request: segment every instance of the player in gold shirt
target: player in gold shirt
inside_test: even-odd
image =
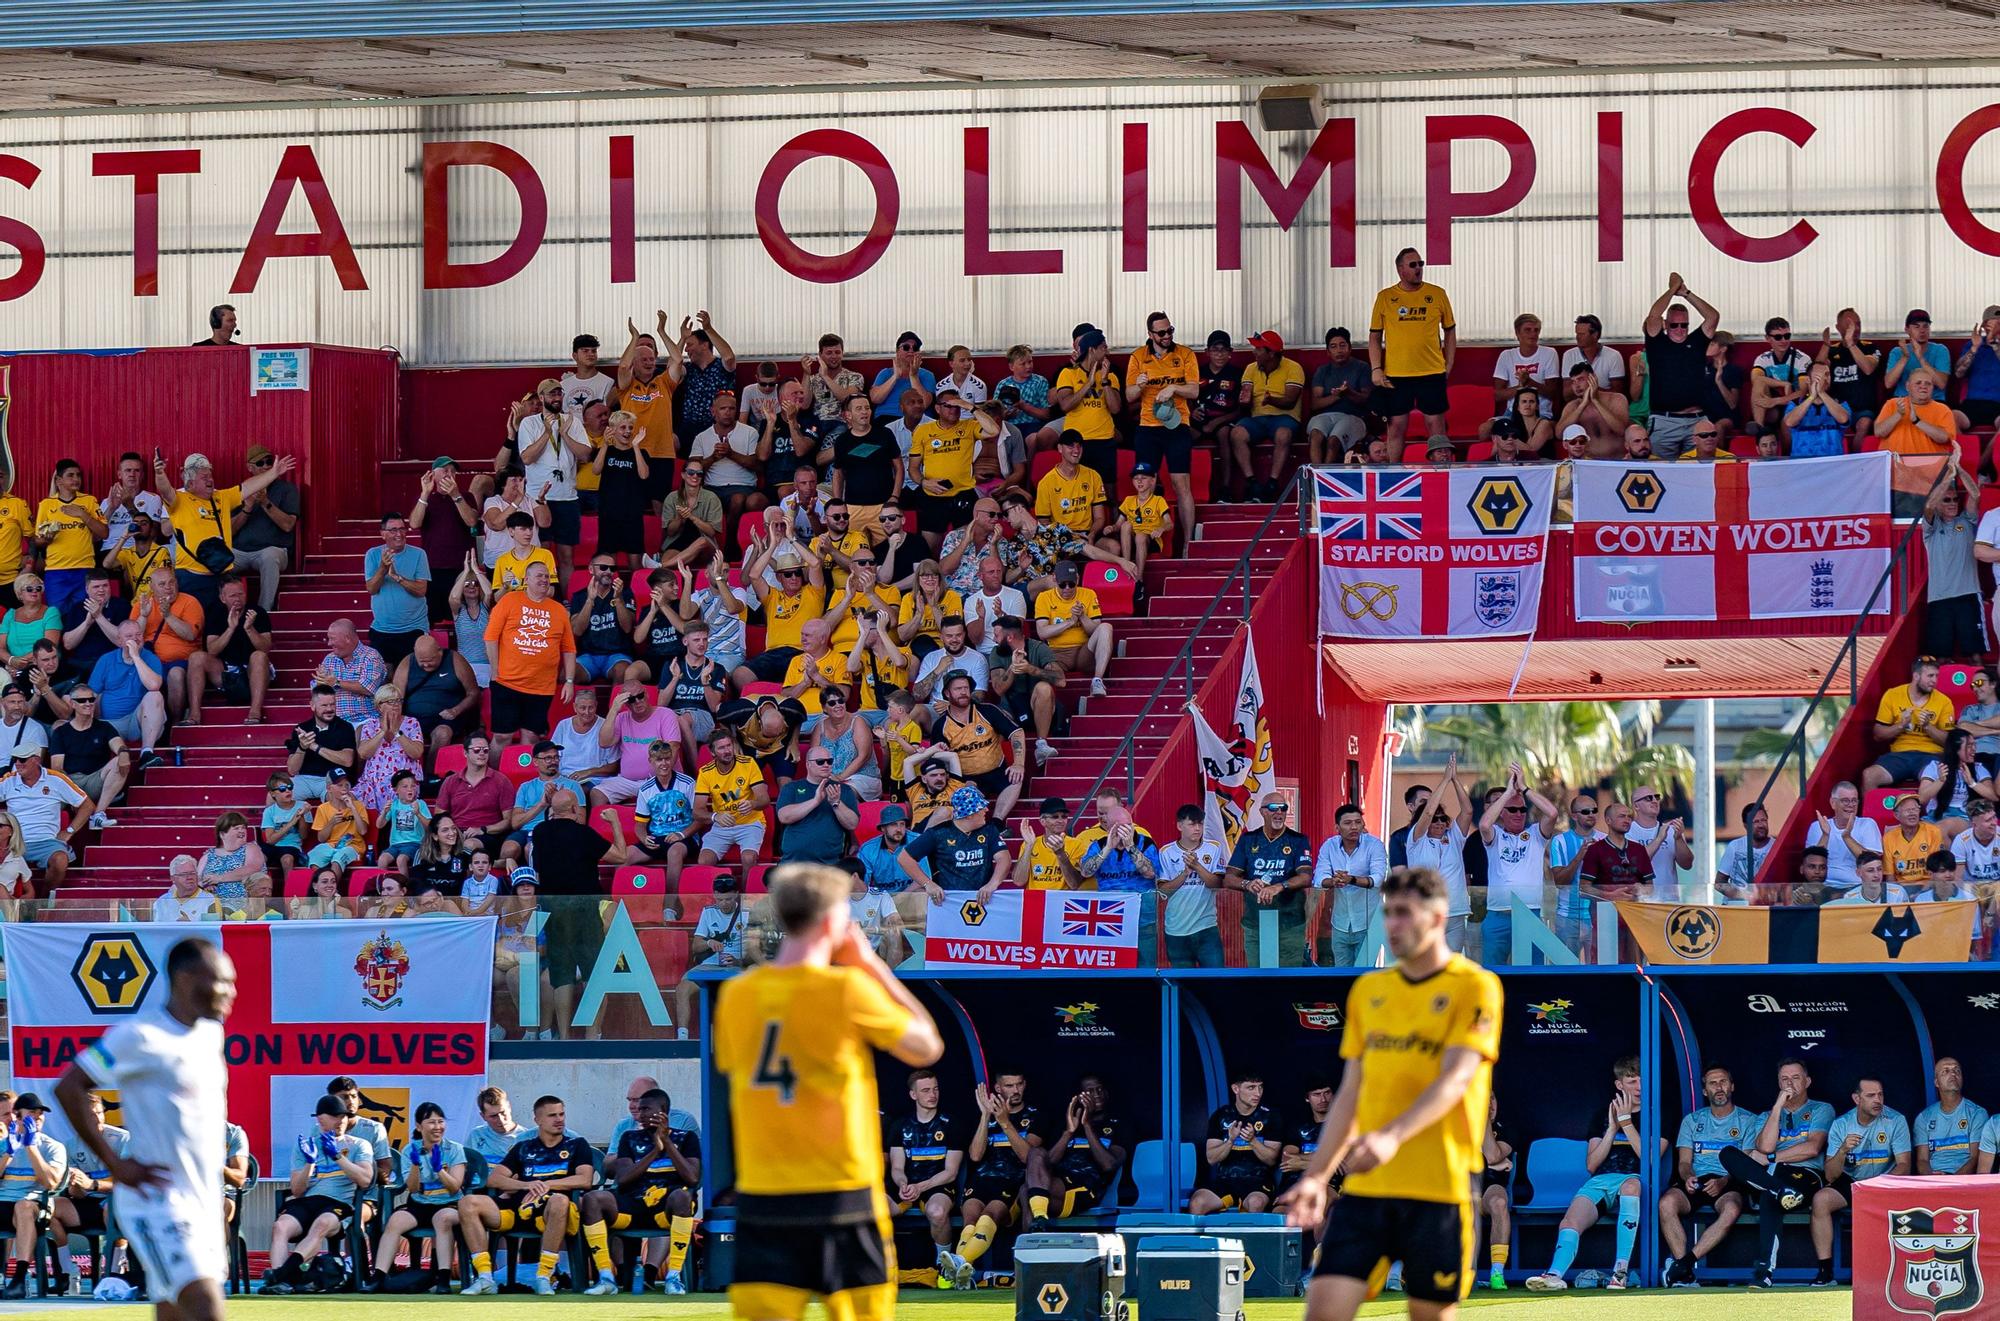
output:
[[[1430,437],[1445,436],[1449,408],[1448,380],[1457,349],[1455,315],[1444,289],[1423,281],[1424,261],[1415,248],[1404,248],[1395,257],[1399,282],[1379,291],[1370,314],[1368,350],[1376,405],[1387,420],[1385,435],[1390,463],[1401,462],[1408,415],[1413,408],[1423,412]]]
[[[884,1181],[877,1093],[871,1048],[913,1066],[931,1065],[943,1054],[942,1038],[928,1013],[879,958],[849,915],[850,877],[841,870],[809,864],[783,864],[772,872],[770,905],[786,937],[776,959],[721,984],[714,1013],[712,1055],[717,1070],[728,1076],[738,1214],[735,1274],[729,1292],[734,1315],[747,1321],[796,1321],[817,1297],[831,1321],[885,1321],[894,1314],[896,1270]]]
[[[1497,1059],[1502,995],[1499,979],[1446,947],[1447,886],[1436,871],[1420,868],[1392,872],[1382,885],[1382,918],[1396,966],[1360,976],[1349,991],[1341,1055],[1346,1068],[1318,1144],[1297,1185],[1279,1200],[1294,1227],[1325,1226],[1313,1268],[1305,1321],[1351,1321],[1364,1301],[1380,1291],[1392,1261],[1401,1261],[1411,1317],[1448,1321],[1472,1284],[1473,1180],[1481,1170],[1493,1064]],[[1343,1195],[1329,1213],[1327,1180],[1337,1169],[1345,1172]]]

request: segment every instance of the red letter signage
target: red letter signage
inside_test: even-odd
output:
[[[1941,149],[1936,169],[1936,192],[1941,213],[1954,234],[1965,244],[1983,255],[2000,257],[2000,232],[1979,219],[1967,200],[1964,182],[1966,160],[1975,144],[1986,135],[2000,127],[2000,105],[1989,105],[1972,112],[1955,126]]]
[[[1718,121],[1699,141],[1691,161],[1688,186],[1690,210],[1703,236],[1720,252],[1740,261],[1762,263],[1782,261],[1798,254],[1817,237],[1817,230],[1802,218],[1780,235],[1759,238],[1741,233],[1723,215],[1717,197],[1717,172],[1722,155],[1740,138],[1760,133],[1776,134],[1801,147],[1817,132],[1815,126],[1794,112],[1780,108],[1762,107],[1735,112]]]
[[[92,172],[95,177],[131,176],[133,183],[133,212],[134,296],[147,297],[158,295],[159,212],[159,179],[166,174],[198,174],[201,169],[201,151],[193,149],[93,153]]]
[[[755,213],[760,240],[778,266],[797,278],[817,283],[838,283],[854,278],[871,268],[886,250],[894,234],[900,207],[899,191],[892,168],[879,149],[866,139],[846,130],[818,128],[793,137],[768,161],[755,194]],[[863,240],[847,252],[824,256],[803,250],[785,231],[779,213],[779,199],[783,186],[795,168],[820,155],[843,160],[862,170],[874,191],[875,213]]]
[[[320,257],[330,259],[344,291],[365,291],[368,286],[311,146],[295,144],[286,147],[229,291],[238,294],[254,292],[265,261],[273,258]],[[294,187],[301,189],[316,226],[314,231],[294,234],[277,233]]]
[[[1060,249],[1031,249],[997,252],[991,248],[990,192],[991,186],[989,129],[982,127],[968,127],[963,130],[964,187],[963,262],[965,275],[1027,275],[1060,273],[1064,267]]]
[[[1246,124],[1240,121],[1219,121],[1216,126],[1216,261],[1218,269],[1233,270],[1242,268],[1242,178],[1247,177],[1283,231],[1295,224],[1320,177],[1331,169],[1329,242],[1331,267],[1354,266],[1356,212],[1355,127],[1353,119],[1335,119],[1323,125],[1290,183],[1281,182]]]
[[[517,152],[497,143],[473,141],[425,143],[422,166],[424,289],[449,289],[486,287],[503,283],[524,269],[539,247],[546,230],[548,211],[545,189],[532,165]],[[450,173],[453,167],[485,167],[501,172],[515,191],[522,209],[518,230],[506,250],[499,255],[481,262],[455,263],[450,260]]]
[[[1520,203],[1531,188],[1536,171],[1535,150],[1524,129],[1507,118],[1490,115],[1443,115],[1426,117],[1426,259],[1435,264],[1450,265],[1452,220],[1461,217],[1481,217],[1501,215]],[[1452,144],[1459,140],[1489,141],[1500,145],[1508,152],[1508,172],[1496,189],[1477,192],[1458,192],[1451,186]]]
[[[634,168],[634,136],[618,135],[610,139],[608,179],[610,228],[610,280],[614,285],[636,282]]]
[[[46,266],[46,249],[39,233],[24,221],[0,214],[0,242],[16,249],[20,255],[18,270],[0,279],[0,302],[12,301],[25,296],[37,286]],[[0,154],[0,179],[28,188],[33,187],[41,172],[38,166],[18,156]]]
[[[1623,260],[1624,224],[1624,152],[1622,112],[1608,111],[1597,114],[1598,258],[1599,262],[1619,262]]]
[[[1121,270],[1125,272],[1142,272],[1148,270],[1149,222],[1149,160],[1148,125],[1142,121],[1122,124],[1122,217]]]

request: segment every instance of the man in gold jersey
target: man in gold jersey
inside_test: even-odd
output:
[[[729,1291],[734,1315],[744,1321],[796,1321],[816,1297],[832,1321],[884,1321],[894,1314],[896,1272],[884,1181],[877,1093],[871,1048],[913,1066],[929,1066],[942,1056],[943,1044],[933,1019],[883,963],[848,914],[851,878],[842,870],[810,864],[783,864],[772,872],[769,901],[786,938],[775,959],[720,986],[712,1027],[714,1066],[728,1077],[738,1215],[735,1277]]]
[[[1457,349],[1455,315],[1443,288],[1423,281],[1425,263],[1415,248],[1404,248],[1395,258],[1399,281],[1377,293],[1369,323],[1368,356],[1377,407],[1387,420],[1385,435],[1390,463],[1401,462],[1409,412],[1422,411],[1430,437],[1445,436],[1449,408],[1448,381]]]
[[[1380,1291],[1392,1261],[1401,1261],[1409,1315],[1416,1321],[1442,1321],[1453,1316],[1472,1282],[1473,1179],[1480,1172],[1493,1062],[1497,1058],[1502,994],[1498,977],[1449,950],[1444,941],[1449,893],[1440,873],[1420,868],[1392,872],[1384,882],[1382,921],[1397,966],[1362,975],[1351,987],[1341,1051],[1345,1072],[1316,1149],[1296,1185],[1279,1200],[1294,1227],[1325,1225],[1308,1296],[1306,1321],[1351,1321],[1363,1301]],[[1327,1179],[1344,1170],[1343,1195],[1328,1213]]]

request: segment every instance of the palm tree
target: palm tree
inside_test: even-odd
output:
[[[1669,793],[1674,786],[1692,786],[1696,774],[1693,759],[1686,747],[1653,740],[1662,710],[1658,701],[1621,702],[1489,703],[1471,706],[1465,713],[1426,718],[1421,711],[1395,724],[1414,748],[1434,735],[1456,742],[1461,762],[1484,769],[1488,779],[1497,782],[1510,762],[1521,762],[1530,784],[1566,792],[1607,785],[1626,798],[1642,783],[1654,783]]]

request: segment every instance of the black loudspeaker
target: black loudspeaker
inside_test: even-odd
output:
[[[1262,127],[1267,131],[1317,131],[1325,122],[1325,112],[1320,100],[1319,87],[1309,84],[1266,87],[1259,92],[1257,103]]]

